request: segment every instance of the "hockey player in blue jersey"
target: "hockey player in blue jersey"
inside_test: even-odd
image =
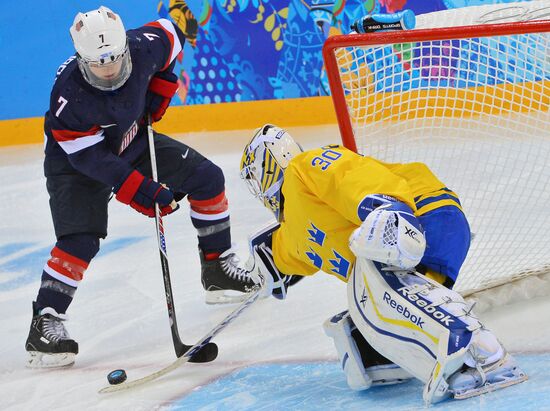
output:
[[[449,397],[465,398],[521,382],[527,378],[493,334],[483,326],[460,295],[452,290],[470,245],[470,229],[457,194],[448,188],[422,163],[385,163],[370,157],[361,156],[339,145],[332,145],[304,152],[286,131],[269,123],[257,130],[242,154],[241,175],[254,195],[275,215],[277,221],[256,233],[250,240],[254,266],[266,280],[265,291],[280,299],[285,299],[287,288],[306,276],[322,271],[348,284],[348,309],[328,319],[324,325],[327,335],[333,338],[349,387],[362,390],[378,385],[394,384],[415,377],[424,383],[425,403],[434,403]]]
[[[231,248],[229,213],[222,170],[191,147],[158,133],[154,134],[159,180],[162,184],[153,181],[147,142],[146,119],[150,113],[153,122],[161,119],[177,89],[177,78],[172,71],[177,56],[182,50],[185,38],[179,28],[167,19],[158,20],[136,29],[126,31],[119,16],[105,6],[95,10],[77,14],[69,31],[77,53],[59,67],[51,95],[50,106],[45,116],[45,154],[44,167],[54,228],[57,241],[43,270],[38,295],[33,305],[33,317],[26,346],[30,356],[28,365],[32,367],[53,367],[73,364],[79,345],[70,338],[63,324],[67,317],[66,312],[91,261],[99,250],[100,242],[107,234],[107,205],[113,191],[117,200],[150,217],[154,217],[154,204],[158,202],[163,216],[177,210],[177,202],[186,197],[190,204],[192,223],[197,230],[202,282],[209,303],[223,302],[241,298],[255,283],[237,264],[238,260]],[[225,296],[225,290],[234,290],[237,295]]]

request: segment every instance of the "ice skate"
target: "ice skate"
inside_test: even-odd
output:
[[[51,368],[69,366],[74,363],[76,354],[78,353],[78,343],[71,339],[64,326],[63,321],[67,320],[67,316],[56,312],[53,308],[48,307],[39,311],[33,307],[34,313],[25,347],[29,354],[27,363],[27,367],[32,368]]]
[[[520,383],[527,380],[528,376],[519,368],[515,360],[510,354],[506,353],[499,361],[484,367],[470,368],[460,371],[451,376],[448,382],[450,391],[452,392],[455,399],[465,399]]]
[[[242,301],[246,298],[248,293],[255,287],[258,282],[253,277],[250,271],[239,267],[239,260],[235,253],[230,249],[221,254],[216,260],[206,260],[202,251],[200,251],[201,265],[201,278],[202,284],[206,292],[205,300],[207,304],[237,303]]]

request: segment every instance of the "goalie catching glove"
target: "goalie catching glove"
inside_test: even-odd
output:
[[[350,235],[349,247],[356,256],[405,269],[413,268],[420,263],[425,251],[426,243],[422,228],[412,209],[404,203],[399,201],[383,205],[370,212],[361,225]]]
[[[160,214],[163,216],[171,213],[180,207],[174,200],[174,195],[169,189],[151,179],[144,176],[135,169],[115,191],[117,200],[132,207],[139,212],[149,217],[155,217],[155,210],[154,205],[158,202],[160,209]]]

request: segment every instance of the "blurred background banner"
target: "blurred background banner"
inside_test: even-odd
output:
[[[325,96],[329,94],[321,53],[323,43],[328,36],[348,32],[351,22],[367,13],[392,13],[405,9],[412,9],[417,15],[442,10],[493,3],[510,3],[506,0],[272,0],[178,0],[94,1],[88,0],[70,1],[52,0],[28,2],[24,1],[4,0],[0,23],[0,90],[0,120],[16,119],[42,116],[47,109],[50,92],[57,68],[74,53],[69,33],[69,28],[77,12],[91,10],[103,5],[111,8],[121,16],[127,29],[137,27],[159,18],[167,18],[174,22],[186,33],[188,40],[174,70],[181,80],[178,93],[171,105],[192,105]]]

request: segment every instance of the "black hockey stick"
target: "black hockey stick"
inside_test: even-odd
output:
[[[173,298],[166,247],[165,237],[162,217],[160,211],[159,205],[155,202],[155,211],[156,231],[160,256],[165,292],[168,313],[174,347],[177,357],[181,357],[193,346],[182,343],[179,335]],[[208,362],[213,360],[217,357],[218,349],[216,344],[212,342],[208,342],[195,354],[191,357],[190,362]],[[148,114],[147,121],[148,141],[151,160],[152,178],[155,182],[158,182],[158,178],[154,140],[154,135],[152,125],[151,116]]]

